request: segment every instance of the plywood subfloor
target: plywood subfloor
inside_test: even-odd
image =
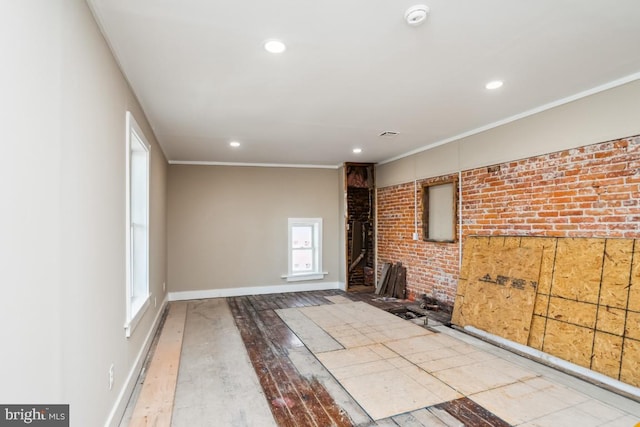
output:
[[[463,334],[444,327],[437,327],[437,332],[423,330],[414,324],[396,318],[357,303],[347,303],[342,298],[334,300],[336,305],[279,309],[277,313],[302,341],[322,342],[325,346],[317,346],[314,354],[327,370],[333,375],[374,421],[362,426],[457,426],[560,425],[570,419],[585,420],[585,425],[622,425],[640,413],[640,404],[630,404],[630,411],[603,403],[588,394],[590,386],[580,382],[572,388],[554,378],[555,371],[521,359],[489,345],[482,345]]]
[[[506,352],[445,327],[415,335],[412,322],[397,323],[393,336],[386,335],[385,350],[375,346],[374,352],[383,363],[395,364],[405,376],[415,383],[429,385],[429,375],[465,397],[451,399],[388,417],[373,420],[303,342],[317,338],[316,345],[327,354],[348,350],[350,354],[334,359],[339,363],[354,359],[356,364],[336,372],[339,377],[354,383],[372,367],[381,366],[380,361],[354,358],[367,352],[358,343],[358,334],[376,337],[375,331],[366,327],[397,322],[382,311],[367,326],[366,321],[376,309],[370,305],[356,304],[358,310],[350,315],[345,307],[365,298],[336,291],[322,291],[195,301],[188,302],[181,359],[173,411],[172,426],[207,427],[214,425],[231,425],[241,427],[260,425],[296,426],[421,427],[443,426],[568,425],[567,420],[580,420],[586,425],[631,426],[640,416],[640,405]],[[362,391],[385,382],[373,379],[362,382]],[[292,313],[308,309],[315,313],[305,319]],[[380,407],[386,404],[384,388],[378,388]],[[625,346],[623,351],[631,352],[637,359],[637,347]],[[293,321],[293,329],[304,328],[304,333],[296,334],[286,325]],[[635,366],[626,366],[626,375],[635,375]],[[400,384],[393,375],[385,380],[390,384]],[[319,331],[324,331],[330,340],[319,338]],[[286,323],[276,312],[288,314]],[[397,302],[375,301],[383,306]],[[330,335],[316,321],[331,329]]]
[[[261,379],[267,401],[279,403],[271,406],[277,425],[318,426],[407,426],[422,427],[459,425],[461,419],[466,419],[468,427],[493,425],[501,426],[506,424],[491,424],[497,417],[478,405],[470,404],[463,410],[457,412],[451,407],[437,408],[426,402],[424,407],[403,414],[373,419],[353,397],[348,388],[320,363],[310,348],[318,352],[346,349],[350,346],[358,352],[358,341],[373,323],[384,329],[390,323],[395,324],[394,332],[410,338],[418,327],[419,335],[433,333],[382,311],[376,311],[376,306],[382,310],[402,307],[407,302],[379,300],[375,295],[345,293],[338,291],[304,292],[306,293],[240,297],[228,299],[257,374]],[[367,383],[359,390],[373,389],[373,384],[403,386],[396,374]],[[332,336],[317,325],[323,318],[333,325],[338,336]],[[413,383],[422,375],[406,369],[401,375]],[[342,306],[362,302],[354,314]],[[438,401],[448,402],[460,396],[454,392]],[[301,314],[298,310],[310,310],[315,321]],[[286,376],[279,377],[278,371],[286,370]],[[369,330],[370,337],[375,337],[375,331]],[[384,392],[379,394],[379,398],[386,399]],[[433,385],[443,386],[439,379]],[[286,383],[268,380],[274,378]],[[309,344],[305,346],[298,339]],[[361,327],[360,332],[353,327]],[[387,339],[398,338],[391,335]],[[384,403],[376,406],[385,407]]]

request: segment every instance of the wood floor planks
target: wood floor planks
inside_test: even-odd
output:
[[[447,412],[455,418],[463,423],[464,426],[471,427],[509,427],[510,425],[484,408],[468,398],[459,399],[443,403],[435,406],[436,408],[441,409]]]
[[[383,309],[403,307],[404,302],[379,300],[372,295],[339,292],[330,290],[288,294],[277,294],[231,298],[227,299],[257,375],[269,402],[276,422],[281,426],[297,426],[338,427],[355,425],[349,415],[338,405],[322,383],[312,376],[307,378],[299,372],[289,355],[298,349],[307,351],[303,344],[276,313],[276,309],[332,304],[326,297],[339,295],[354,301],[362,301]],[[472,401],[464,398],[379,421],[364,421],[360,418],[357,426],[406,426],[424,427],[433,426],[502,427],[509,425]]]
[[[174,399],[184,331],[187,303],[181,302],[175,302],[170,305],[168,314],[163,326],[162,332],[159,338],[155,352],[146,375],[145,381],[133,412],[129,427],[145,427],[149,426],[160,427],[169,427],[171,423]]]
[[[228,298],[224,299],[234,321],[229,318],[229,326],[235,324],[245,348],[253,369],[277,425],[284,427],[347,427],[382,427],[413,426],[417,427],[462,425],[470,427],[503,427],[508,425],[485,409],[465,398],[380,420],[373,421],[322,366],[276,313],[277,309],[333,304],[327,297],[339,296],[345,300],[362,301],[382,309],[397,308],[406,302],[376,300],[374,295],[347,293],[335,290],[287,294],[277,294]],[[195,307],[203,308],[210,303],[204,300],[198,303],[172,303],[162,330],[129,426],[170,426],[174,403],[177,373],[187,308],[192,315],[205,316],[206,323],[219,324],[208,313],[195,313]],[[189,420],[198,420],[197,415],[188,413],[188,408],[180,407]],[[181,404],[191,403],[183,398]]]
[[[238,327],[248,349],[250,358],[269,401],[275,418],[279,425],[289,426],[306,425],[313,426],[348,425],[352,424],[334,424],[309,384],[297,374],[294,366],[286,356],[286,349],[290,346],[302,346],[301,342],[297,339],[272,310],[257,311],[246,296],[228,299],[232,312],[236,318]],[[272,296],[271,301],[280,301],[278,307],[282,306],[283,298],[276,298]]]
[[[319,383],[309,381],[300,375],[291,361],[286,355],[288,350],[303,345],[298,339],[286,326],[272,309],[258,311],[247,296],[227,299],[261,384],[270,403],[274,417],[280,426],[338,426],[352,426],[350,419],[335,403],[331,397]],[[293,301],[280,295],[274,295],[267,299],[276,303],[278,308],[286,308]]]

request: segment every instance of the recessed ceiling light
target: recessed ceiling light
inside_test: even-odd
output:
[[[488,83],[485,86],[486,89],[491,90],[497,89],[503,86],[503,82],[499,80],[495,80]]]
[[[286,45],[282,42],[278,40],[270,40],[264,43],[264,49],[271,53],[281,53],[285,51],[286,49]]]
[[[240,143],[236,141],[233,141],[229,143],[230,146],[236,148],[240,146],[241,145]]]
[[[351,151],[354,151],[352,152],[358,154],[362,152],[362,149],[360,148],[355,148]]]

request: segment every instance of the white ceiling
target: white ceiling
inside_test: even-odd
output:
[[[346,161],[381,162],[530,111],[596,89],[640,78],[640,0],[296,0],[87,0],[151,123],[157,137],[170,161],[324,165],[334,166]],[[428,4],[432,13],[423,25],[411,28],[404,20],[404,10],[417,3]],[[288,47],[284,54],[273,55],[262,49],[265,39],[282,39]],[[493,79],[504,80],[504,87],[488,92],[483,85]],[[394,139],[378,137],[383,130],[400,132]],[[241,148],[228,147],[231,140],[241,141]],[[357,146],[364,151],[358,155],[351,152]]]

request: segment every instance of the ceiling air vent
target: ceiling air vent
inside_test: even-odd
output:
[[[384,131],[378,136],[385,138],[392,138],[396,137],[399,133],[400,132],[390,131]]]

